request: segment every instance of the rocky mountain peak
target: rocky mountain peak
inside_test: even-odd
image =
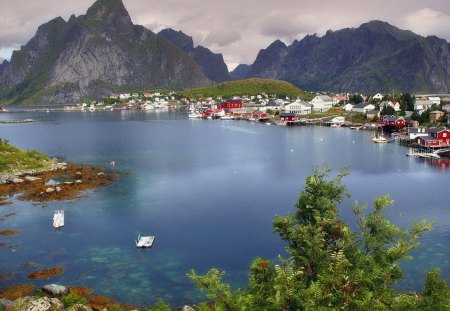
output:
[[[122,0],[97,0],[88,10],[85,17],[89,20],[95,20],[104,22],[110,24],[121,26],[133,26],[130,16],[123,3]]]
[[[192,51],[194,48],[193,40],[192,38],[181,31],[177,31],[173,29],[169,28],[161,30],[158,34],[158,35],[163,37],[165,38],[177,46],[185,51]]]

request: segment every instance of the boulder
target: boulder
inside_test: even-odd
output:
[[[82,180],[76,180],[75,184],[76,183],[77,184],[81,184],[82,182]]]
[[[50,194],[51,193],[55,192],[55,189],[54,188],[50,188],[50,187],[46,189],[46,193]]]
[[[194,311],[196,310],[191,307],[187,305],[185,305],[182,309],[182,311]]]
[[[0,309],[2,309],[8,311],[12,311],[14,308],[15,303],[12,301],[11,300],[2,298],[1,300],[0,298]]]
[[[41,180],[41,178],[32,176],[28,176],[24,177],[25,181],[32,182],[39,180]]]
[[[36,300],[32,300],[34,299],[30,297],[26,297],[22,299],[19,299],[19,301],[16,300],[16,307],[18,307],[18,310],[37,311],[60,311],[64,309],[64,306],[58,299],[54,298],[43,297]]]
[[[58,193],[62,191],[62,188],[58,186],[54,189],[56,189],[56,193],[57,191]]]
[[[11,181],[15,184],[19,184],[24,182],[24,179],[19,178],[15,178]]]
[[[100,172],[96,175],[101,176],[105,175],[105,173],[104,172]]]
[[[68,308],[64,310],[66,311],[91,311],[93,310],[90,306],[86,305],[78,304],[76,304],[71,306]]]
[[[66,295],[69,293],[69,289],[66,287],[61,285],[55,284],[50,284],[42,287],[42,291],[43,291],[55,297],[58,297]]]

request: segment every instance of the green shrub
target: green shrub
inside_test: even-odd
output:
[[[84,297],[80,295],[76,294],[69,294],[65,296],[64,296],[60,299],[63,304],[65,308],[67,308],[73,305],[78,304],[86,305],[87,303],[87,299]]]

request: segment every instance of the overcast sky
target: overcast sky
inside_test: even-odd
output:
[[[301,39],[307,34],[323,35],[328,29],[335,30],[348,27],[357,27],[361,24],[375,19],[385,21],[402,29],[408,29],[422,35],[435,35],[450,41],[450,0],[275,0],[123,0],[134,23],[143,25],[155,32],[168,27],[179,30],[193,37],[195,45],[202,45],[217,53],[222,53],[230,70],[240,63],[253,63],[259,50],[265,48],[277,38],[289,44],[295,39]],[[13,50],[23,45],[35,34],[37,27],[55,17],[60,16],[67,20],[71,14],[82,15],[93,4],[95,0],[0,0],[0,8],[2,15],[0,22],[0,57],[9,59]]]

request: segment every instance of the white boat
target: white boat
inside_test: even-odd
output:
[[[149,248],[152,246],[155,239],[155,236],[143,236],[141,237],[139,233],[138,238],[136,241],[136,247],[139,248]]]
[[[223,120],[234,120],[234,117],[229,115],[224,115],[226,116],[221,116],[220,119]]]
[[[384,135],[380,134],[382,135],[378,135],[372,138],[372,141],[375,143],[388,143],[394,140],[394,138],[386,138]]]
[[[191,118],[202,118],[203,116],[201,113],[197,112],[191,112],[193,113],[189,113],[188,117]]]
[[[55,228],[59,228],[64,226],[64,211],[62,210],[56,210],[53,217],[53,227]]]

